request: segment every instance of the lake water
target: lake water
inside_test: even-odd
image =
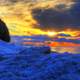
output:
[[[75,54],[76,53],[80,53],[80,47],[78,46],[79,47],[75,46],[66,46],[68,47],[64,46],[59,46],[55,47],[49,46],[51,47],[51,51],[56,52],[62,53],[66,52]],[[32,42],[30,43],[29,41],[29,44],[27,43],[23,45],[28,46],[38,46],[36,47],[43,46],[48,46],[48,45],[38,42]]]
[[[74,53],[72,54],[76,53],[80,53],[80,47],[51,47],[51,50],[56,52],[63,53],[65,52]]]
[[[33,46],[39,46],[37,47],[42,46],[46,46],[46,43],[44,43],[45,41],[45,39],[42,43],[41,40],[39,42],[37,39],[33,38],[34,40],[32,42],[32,38],[23,38],[17,37],[15,38],[14,36],[13,41],[14,39],[15,43],[19,44],[26,46],[30,46],[28,47]],[[73,53],[73,54],[76,53],[80,53],[80,47],[75,46],[73,47],[69,46],[67,47],[63,46],[65,47],[59,46],[55,47],[51,47],[51,51],[62,53],[66,52]],[[23,40],[25,40],[25,44],[24,42]],[[24,43],[24,44],[23,44],[23,43]]]

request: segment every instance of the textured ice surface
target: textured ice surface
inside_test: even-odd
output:
[[[13,44],[8,43],[1,41],[0,42],[0,54],[5,54],[7,56],[8,55],[12,55],[13,53],[13,55],[20,52],[21,51],[25,49],[21,46]]]
[[[0,44],[0,80],[80,80],[80,54],[70,54],[64,53],[66,54],[51,53],[51,54],[48,52],[46,51],[49,50],[49,47],[33,47],[24,49],[26,48],[19,46],[17,46],[12,44],[8,44],[1,41]],[[8,53],[13,56],[9,57],[7,55]],[[17,50],[17,54],[16,52]],[[3,53],[5,54],[2,54]]]

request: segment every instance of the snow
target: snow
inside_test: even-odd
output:
[[[16,54],[17,54],[25,49],[25,48],[19,45],[8,43],[1,41],[0,42],[0,55],[3,55],[9,57],[7,56],[12,56]]]
[[[50,52],[50,48],[48,46],[36,47],[24,47],[22,46],[9,43],[7,43],[0,41],[0,80],[80,80],[80,54],[69,54],[67,53],[61,54],[53,52],[53,53]],[[8,56],[6,55],[11,55],[13,56]]]

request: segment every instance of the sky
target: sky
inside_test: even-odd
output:
[[[74,34],[79,33],[80,29],[80,0],[0,0],[0,18],[5,22],[9,29],[11,35],[24,35],[41,34],[48,34],[50,32],[54,32],[53,34],[61,32],[69,33],[70,34]]]

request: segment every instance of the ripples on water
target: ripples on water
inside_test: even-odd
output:
[[[66,52],[74,54],[76,53],[80,53],[80,47],[75,47],[67,46],[69,47],[62,46],[64,47],[61,46],[57,46],[59,47],[51,47],[51,51],[54,52],[62,53]],[[30,46],[26,44],[25,45],[25,46],[29,46],[30,48],[31,44]],[[40,45],[36,46],[39,47],[39,46]],[[45,46],[44,44],[43,46]],[[34,46],[35,46],[35,45],[34,44]]]
[[[62,46],[59,46],[55,47],[51,47],[51,51],[54,52],[62,53],[66,52],[74,54],[77,53],[77,54],[80,53],[80,47],[73,46],[75,47],[71,46],[66,46],[68,47]],[[32,46],[33,45],[38,47],[41,46],[47,46],[45,44],[43,45],[38,45],[40,44],[35,45],[35,41],[34,44],[30,45],[25,44],[25,46]]]
[[[54,51],[61,53],[67,52],[72,53],[80,53],[80,47],[51,47],[51,50]]]
[[[51,51],[53,51],[61,53],[67,52],[75,54],[73,53],[80,53],[80,47],[73,46],[75,47],[69,46],[67,47],[63,46],[65,47],[61,46],[56,46],[58,47],[51,47]],[[45,45],[42,41],[42,43],[40,42],[30,42],[32,43],[29,42],[29,45],[28,42],[29,41],[31,41],[29,40],[33,41],[30,39],[32,38],[28,39],[30,38],[21,38],[20,39],[16,37],[18,39],[13,38],[17,41],[14,42],[17,43],[18,45],[18,43],[22,45],[31,47],[32,46],[39,46],[37,47],[41,46],[45,46],[46,44]],[[27,43],[23,44],[24,41],[22,40],[26,39],[25,40],[25,41]],[[20,42],[20,40],[21,40],[21,41]]]

